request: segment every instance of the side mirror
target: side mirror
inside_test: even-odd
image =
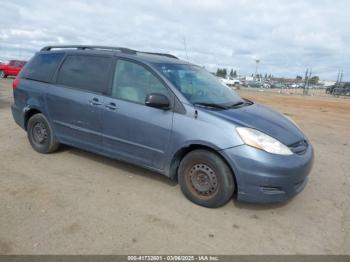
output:
[[[165,95],[156,93],[152,93],[147,95],[145,101],[145,105],[156,108],[164,109],[165,110],[170,108],[170,103],[169,99]]]

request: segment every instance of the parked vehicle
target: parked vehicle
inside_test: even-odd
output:
[[[325,91],[327,95],[328,94],[332,94],[334,89],[335,87],[336,89],[336,85],[332,85],[332,86],[327,87]]]
[[[14,60],[10,60],[8,64],[0,64],[0,78],[5,78],[8,76],[17,76],[17,75],[25,64],[26,62],[27,61]]]
[[[281,83],[275,83],[271,85],[271,88],[278,89],[284,89],[288,88],[285,84]]]
[[[339,83],[331,86],[327,88],[326,89],[326,94],[330,94],[338,96],[342,95],[346,96],[350,96],[350,83],[346,82],[347,83]]]
[[[260,88],[264,85],[260,82],[256,81],[247,81],[246,83],[245,81],[245,86],[247,87]]]
[[[263,83],[262,86],[264,88],[271,88],[271,85],[268,83]]]
[[[294,123],[282,115],[266,107],[240,97],[232,90],[222,85],[216,77],[200,67],[178,59],[170,54],[140,52],[125,48],[89,46],[57,46],[44,48],[33,57],[13,82],[14,102],[12,112],[14,119],[27,133],[29,141],[34,150],[44,154],[54,152],[62,143],[141,166],[178,180],[182,191],[186,197],[195,203],[207,207],[218,207],[224,205],[236,193],[239,201],[266,202],[285,201],[300,192],[306,185],[313,161],[313,149],[308,139]]]
[[[230,87],[239,86],[241,84],[240,80],[236,79],[229,79],[223,78],[219,78],[220,81]]]
[[[296,83],[293,83],[289,85],[289,88],[299,88],[300,86],[300,85]]]
[[[234,86],[238,87],[237,86],[241,85],[241,81],[237,79],[229,79],[228,84],[228,85],[232,87]]]
[[[228,79],[223,78],[219,77],[218,78],[221,83],[229,88],[230,88],[229,84],[228,83]]]

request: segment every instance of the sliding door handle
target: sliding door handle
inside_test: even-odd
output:
[[[111,110],[116,110],[117,109],[117,105],[115,103],[111,102],[111,103],[105,105],[105,107]]]

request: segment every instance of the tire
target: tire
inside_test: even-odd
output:
[[[178,171],[178,180],[183,194],[191,201],[199,205],[210,208],[216,208],[224,205],[232,198],[235,188],[235,184],[232,172],[223,159],[215,153],[208,150],[199,149],[189,152],[181,161]]]
[[[28,139],[30,143],[34,150],[40,153],[47,154],[55,151],[59,148],[59,143],[54,136],[53,131],[46,117],[43,114],[39,113],[34,115],[29,119],[27,127],[27,133]]]
[[[0,70],[0,80],[2,78],[6,78],[7,77],[4,71],[2,70]]]

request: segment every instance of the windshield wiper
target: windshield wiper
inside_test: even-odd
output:
[[[246,104],[246,102],[240,101],[238,102],[228,106],[227,108],[233,108]]]
[[[225,107],[225,106],[213,103],[197,102],[192,104],[206,107],[209,107],[221,109],[227,109],[227,107]]]

